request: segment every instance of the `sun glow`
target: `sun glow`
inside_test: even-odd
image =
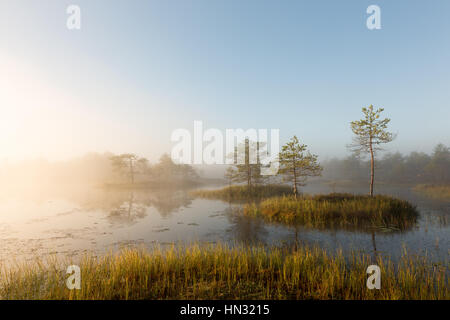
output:
[[[32,157],[39,157],[55,159],[81,154],[97,146],[95,142],[105,133],[105,120],[101,120],[90,108],[88,104],[82,102],[67,91],[56,84],[56,80],[52,79],[42,70],[27,62],[16,59],[6,55],[0,54],[0,112],[0,159],[22,159]]]

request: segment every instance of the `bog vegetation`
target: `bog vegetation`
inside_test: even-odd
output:
[[[426,257],[410,256],[405,252],[397,265],[379,256],[375,262],[370,256],[353,251],[347,259],[341,253],[331,254],[319,248],[300,248],[296,250],[278,248],[248,247],[229,247],[219,244],[214,246],[202,247],[198,245],[192,245],[184,248],[174,247],[165,250],[158,248],[149,251],[134,249],[127,249],[115,254],[99,257],[87,255],[78,264],[81,270],[81,290],[69,290],[65,283],[67,276],[65,270],[72,262],[68,261],[62,263],[53,259],[44,263],[40,261],[23,265],[11,271],[2,271],[1,276],[0,298],[5,299],[449,299],[448,278],[445,264],[430,263]],[[382,283],[381,290],[368,290],[366,286],[367,277],[366,272],[367,267],[375,263],[380,267]]]
[[[414,206],[406,201],[397,199],[387,196],[378,195],[373,197],[364,195],[340,194],[331,194],[327,195],[305,196],[297,198],[293,196],[272,197],[258,203],[247,204],[244,208],[244,214],[261,217],[267,221],[282,223],[290,225],[300,225],[319,229],[328,228],[336,228],[350,230],[363,230],[372,231],[377,228],[396,230],[404,230],[409,229],[415,225],[418,217],[418,213]]]
[[[292,187],[285,185],[280,185],[271,184],[267,185],[257,185],[249,188],[245,185],[234,185],[225,187],[220,189],[206,190],[197,190],[190,193],[193,195],[199,197],[210,199],[219,199],[229,201],[248,201],[249,199],[256,200],[265,198],[273,196],[277,196],[288,195],[292,193]]]

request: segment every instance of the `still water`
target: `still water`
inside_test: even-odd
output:
[[[0,260],[3,265],[30,260],[51,255],[76,258],[85,252],[92,252],[100,254],[126,246],[143,246],[179,244],[197,242],[207,243],[226,242],[231,243],[288,245],[295,243],[319,246],[330,251],[341,249],[345,254],[351,250],[359,250],[369,254],[378,254],[389,256],[394,260],[398,259],[405,249],[410,253],[426,254],[433,260],[447,263],[450,251],[450,203],[428,199],[412,192],[407,188],[383,187],[383,193],[398,196],[415,204],[420,212],[420,218],[416,227],[405,232],[388,232],[381,230],[375,234],[337,230],[318,230],[302,228],[290,228],[279,225],[268,225],[257,219],[242,216],[239,205],[216,200],[193,198],[188,191],[176,190],[154,191],[106,190],[99,188],[65,188],[41,191],[2,192],[0,199]],[[328,192],[362,192],[351,188],[342,188],[338,190],[316,183],[307,187],[304,191],[309,193]]]

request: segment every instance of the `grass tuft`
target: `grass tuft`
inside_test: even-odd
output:
[[[292,196],[286,196],[269,198],[262,201],[259,204],[255,203],[245,205],[244,209],[244,213],[248,215],[257,216],[261,217],[270,222],[274,222],[283,223],[289,225],[302,225],[308,227],[321,229],[330,228],[338,228],[350,230],[357,230],[372,229],[375,227],[404,230],[411,228],[416,224],[418,216],[416,208],[406,201],[380,195],[372,197],[363,195],[341,194],[334,193],[334,194],[311,196],[303,196],[296,198]]]
[[[285,185],[261,185],[251,186],[250,188],[245,185],[233,185],[221,189],[209,190],[201,190],[193,191],[192,194],[198,197],[210,199],[217,199],[229,201],[235,201],[256,200],[265,198],[269,197],[287,195],[292,194],[292,187]]]

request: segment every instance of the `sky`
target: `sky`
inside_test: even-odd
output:
[[[232,129],[280,129],[281,144],[294,135],[322,158],[347,156],[352,137],[349,122],[361,118],[361,107],[371,105],[385,108],[384,114],[391,119],[390,128],[398,137],[386,147],[388,151],[408,153],[414,150],[430,152],[437,143],[450,144],[450,0],[423,1],[405,0],[390,1],[372,0],[325,1],[209,0],[166,0],[150,1],[78,0],[64,1],[0,0],[0,159],[46,158],[52,160],[64,159],[90,152],[133,152],[154,160],[172,148],[171,133],[178,128],[193,130],[193,120],[202,121],[205,128]],[[366,8],[373,3],[381,8],[381,30],[368,30]],[[65,24],[69,16],[65,10],[73,3],[81,8],[81,30],[69,30]]]

